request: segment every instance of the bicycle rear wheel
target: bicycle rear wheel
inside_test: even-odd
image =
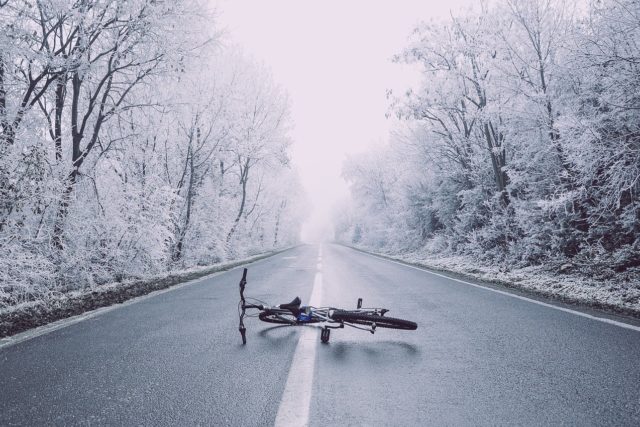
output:
[[[334,311],[332,317],[333,320],[349,323],[370,326],[375,323],[376,327],[407,330],[413,330],[417,329],[417,324],[411,321],[389,317],[376,315],[357,312],[341,311]]]
[[[317,323],[323,321],[320,319],[313,318],[311,319],[302,321],[298,321],[297,317],[292,314],[289,310],[282,310],[276,309],[274,310],[265,310],[260,313],[258,317],[262,321],[270,323],[294,325],[298,324]]]

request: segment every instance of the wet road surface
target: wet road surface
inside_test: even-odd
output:
[[[375,335],[354,329],[333,330],[328,345],[315,340],[309,378],[299,385],[309,397],[305,417],[310,426],[341,425],[640,425],[640,332],[503,295],[335,245],[322,246],[302,246],[250,265],[246,294],[274,304],[291,301],[296,295],[308,302],[313,289],[323,305],[353,308],[361,296],[365,305],[390,308],[389,316],[417,321],[418,331],[378,330]],[[238,284],[240,268],[199,280],[186,286],[110,310],[81,322],[0,349],[0,425],[207,425],[272,426],[285,399],[295,399],[284,391],[307,365],[293,363],[303,328],[275,327],[255,319],[246,319],[248,345],[242,347],[237,328]]]

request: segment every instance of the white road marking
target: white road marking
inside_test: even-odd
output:
[[[322,263],[319,261],[317,264],[316,269],[319,271],[321,271],[322,267]]]
[[[289,256],[281,258],[284,260],[288,260],[295,259],[298,257],[296,256]]]
[[[370,256],[409,268],[415,269],[430,274],[468,285],[474,287],[525,301],[543,306],[572,314],[594,320],[624,328],[636,331],[640,331],[640,327],[606,318],[599,317],[547,303],[507,292],[476,284],[459,279],[453,278],[446,275],[430,271],[425,268],[415,266],[396,261],[373,254],[361,251],[360,252]]]
[[[275,427],[297,427],[308,426],[314,372],[318,337],[317,328],[313,327],[304,327],[301,334],[296,348],[275,422]],[[319,270],[315,276],[313,287],[308,305],[320,306],[322,301],[322,274]]]

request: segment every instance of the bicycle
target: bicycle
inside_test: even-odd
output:
[[[299,296],[289,303],[275,306],[270,306],[262,301],[244,296],[244,292],[246,284],[247,271],[245,267],[239,286],[240,290],[240,301],[238,306],[239,322],[239,331],[241,335],[243,344],[246,344],[246,329],[244,325],[244,317],[258,317],[262,322],[293,326],[300,326],[319,323],[324,323],[320,337],[322,343],[328,343],[331,329],[339,329],[347,326],[368,331],[373,334],[377,328],[386,328],[406,330],[417,330],[416,322],[384,316],[389,310],[382,308],[362,308],[362,298],[358,298],[356,310],[346,310],[333,307],[324,307],[302,306]],[[258,309],[258,314],[246,314],[247,309]],[[247,299],[254,303],[247,304]]]

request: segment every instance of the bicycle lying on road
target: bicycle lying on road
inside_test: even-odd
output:
[[[239,320],[239,330],[244,345],[246,342],[246,329],[244,325],[244,317],[257,317],[264,322],[285,325],[296,326],[319,323],[323,323],[320,339],[325,344],[329,341],[331,329],[338,329],[347,326],[368,331],[374,334],[377,328],[386,328],[408,330],[416,330],[417,326],[416,322],[384,316],[389,310],[382,308],[362,308],[362,298],[358,299],[356,310],[347,310],[331,307],[301,306],[301,301],[298,296],[291,303],[274,306],[268,306],[263,301],[243,296],[246,284],[247,269],[245,268],[239,285],[240,289],[240,300],[238,308]],[[245,314],[246,309],[254,309],[259,311],[255,314]],[[247,300],[253,303],[247,304]]]

